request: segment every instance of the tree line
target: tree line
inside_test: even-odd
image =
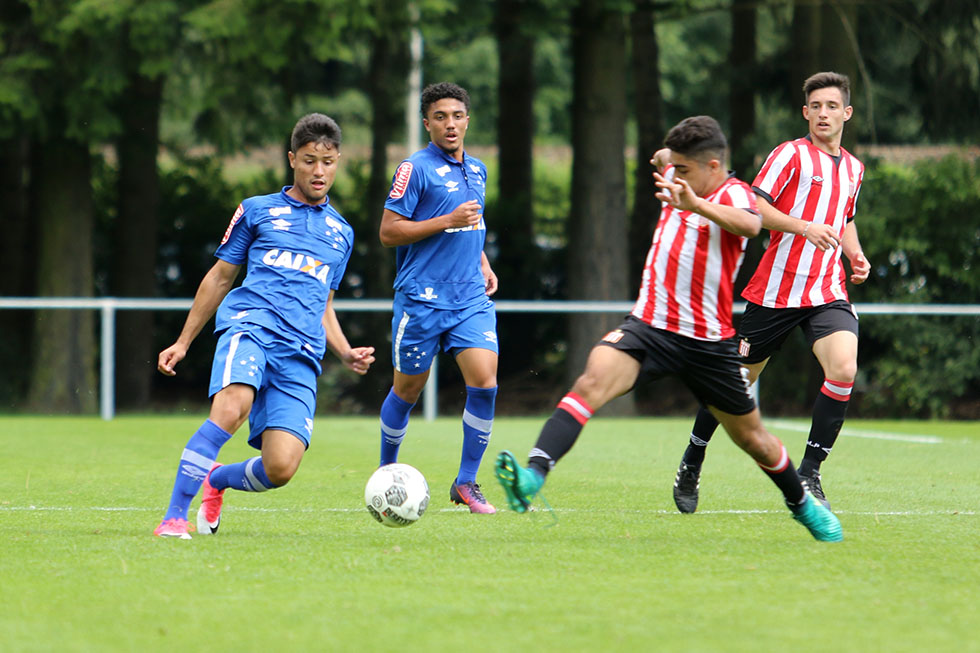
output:
[[[298,116],[313,109],[332,114],[345,130],[345,146],[366,154],[346,164],[336,198],[359,237],[345,290],[362,297],[389,297],[394,256],[375,237],[393,168],[391,145],[403,142],[412,28],[424,35],[423,79],[457,81],[471,92],[474,119],[467,146],[496,146],[487,235],[503,298],[632,299],[658,213],[648,160],[671,124],[688,115],[709,113],[721,121],[730,137],[733,168],[749,181],[772,146],[802,133],[800,84],[814,70],[835,69],[854,79],[855,118],[845,131],[845,148],[880,143],[976,143],[980,134],[980,6],[934,0],[489,0],[462,6],[442,0],[294,0],[290,2],[235,0],[98,3],[87,0],[9,0],[0,10],[0,296],[190,297],[236,204],[244,195],[269,192],[284,180],[283,164],[235,177],[224,168],[229,155],[262,144],[281,144]],[[873,235],[863,237],[877,267],[854,301],[980,301],[969,267],[976,259],[976,179],[959,159],[944,164],[962,186],[937,182],[958,200],[934,206],[939,215],[963,211],[947,242],[935,240],[934,214],[919,210],[905,225],[948,253],[949,264],[924,270],[912,243],[895,239],[886,225],[908,207],[893,203],[895,192],[914,194],[936,165],[871,165],[858,213]],[[0,382],[0,406],[48,412],[96,411],[96,315],[87,311],[0,311],[0,364],[16,373]],[[502,317],[501,379],[519,388],[562,388],[599,335],[622,316],[585,314],[560,317]],[[117,375],[120,407],[144,407],[165,391],[154,375],[156,352],[176,334],[181,317],[127,310],[118,316]],[[886,338],[867,337],[871,355],[889,361],[866,384],[899,378],[910,390],[883,404],[882,411],[903,403],[915,414],[943,414],[949,403],[910,398],[915,359],[892,351],[901,330]],[[371,411],[387,375],[381,371],[355,389],[339,377],[326,380],[343,390],[326,396]],[[388,316],[359,315],[352,328],[384,350]],[[978,375],[957,371],[948,392],[968,404],[978,396]],[[933,356],[945,348],[950,331],[927,326]],[[567,146],[572,154],[570,164],[538,154],[548,145]],[[976,321],[956,327],[955,341],[972,342]],[[750,273],[763,248],[760,237],[751,245],[744,272]],[[661,388],[656,400],[670,404],[673,389]]]

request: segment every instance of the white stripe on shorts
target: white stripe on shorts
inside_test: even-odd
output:
[[[394,356],[394,365],[396,371],[401,372],[400,361],[400,346],[406,326],[410,319],[409,313],[403,311],[403,315],[396,331],[393,344]]]
[[[231,382],[231,373],[233,360],[241,337],[244,334],[240,332],[233,335],[230,342],[229,349],[225,362],[224,370],[222,378],[222,388],[227,387]]]

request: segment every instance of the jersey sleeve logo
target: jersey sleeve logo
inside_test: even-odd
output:
[[[413,170],[413,164],[408,161],[404,161],[399,167],[396,172],[394,181],[389,196],[392,199],[398,199],[403,197]]]
[[[238,222],[244,213],[243,206],[240,204],[236,210],[224,234],[220,244],[225,244],[229,239],[232,231],[237,222]]]

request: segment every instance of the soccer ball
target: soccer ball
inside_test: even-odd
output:
[[[429,491],[427,483],[421,472],[409,465],[401,463],[393,463],[381,467],[372,474],[365,487],[365,502],[368,511],[383,525],[391,527],[403,527],[413,524],[425,513],[429,500]]]

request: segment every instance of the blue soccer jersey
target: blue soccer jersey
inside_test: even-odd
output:
[[[325,354],[326,342],[322,321],[330,291],[338,288],[345,271],[353,246],[353,228],[329,203],[329,198],[315,207],[296,200],[286,194],[287,186],[278,193],[248,198],[238,207],[215,254],[220,259],[236,265],[246,264],[246,275],[242,285],[230,291],[217,310],[215,333],[222,332],[237,323],[245,322],[259,325],[285,337],[299,340],[302,347],[320,359]]]
[[[480,265],[485,239],[486,227],[482,215],[479,225],[447,230],[411,244],[397,247],[395,290],[433,307],[459,309],[486,301],[485,282]],[[487,176],[486,166],[479,160],[464,153],[462,164],[434,144],[430,143],[426,148],[415,153],[401,163],[395,174],[385,208],[412,220],[421,221],[451,213],[458,205],[476,199],[484,208]]]

